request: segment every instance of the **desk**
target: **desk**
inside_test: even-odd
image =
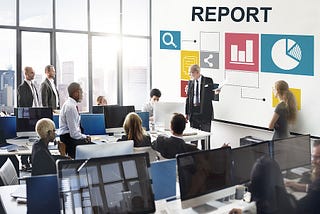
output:
[[[19,214],[21,213],[25,214],[27,212],[27,208],[26,204],[18,204],[15,199],[9,195],[16,190],[20,185],[13,185],[11,186],[4,186],[0,187],[0,197],[3,208],[5,213],[15,213]],[[178,200],[167,202],[164,200],[160,200],[155,202],[156,206],[156,213],[162,214],[165,213],[171,214],[170,213],[176,214],[179,213],[196,213],[192,208],[186,209],[181,208],[180,200]],[[241,200],[235,200],[227,204],[219,202],[210,202],[210,204],[219,208],[211,213],[227,213],[233,208],[241,208],[246,209],[250,208],[256,204],[252,203],[248,203]],[[2,213],[2,210],[0,210],[0,213]]]
[[[4,186],[0,187],[0,198],[4,212],[5,213],[16,213],[18,214],[23,213],[23,214],[27,213],[27,208],[26,204],[19,204],[17,203],[15,198],[11,197],[10,194],[16,190],[19,186],[20,185],[12,185],[10,186]],[[2,214],[3,210],[0,210],[0,214],[1,212]]]
[[[185,129],[184,134],[182,137],[184,141],[188,142],[201,140],[205,140],[205,149],[207,150],[209,147],[209,136],[212,134],[209,132],[207,132],[193,128],[189,127]],[[152,141],[156,139],[158,135],[165,135],[169,136],[172,135],[170,131],[168,130],[158,130],[156,131],[150,131],[151,139]]]

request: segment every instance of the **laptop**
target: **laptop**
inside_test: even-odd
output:
[[[149,157],[147,153],[133,154],[109,157],[95,158],[84,160],[59,160],[57,163],[60,198],[60,202],[64,213],[75,213],[79,212],[86,213],[151,213],[155,211],[154,197],[151,186],[151,181],[148,170],[150,166]]]

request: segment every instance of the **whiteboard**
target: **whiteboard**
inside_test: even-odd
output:
[[[214,118],[227,121],[262,127],[267,127],[274,111],[272,95],[272,88],[276,80],[286,80],[290,87],[298,91],[300,107],[296,124],[290,127],[290,131],[303,134],[310,134],[314,136],[320,136],[320,114],[318,110],[320,106],[320,101],[317,97],[320,85],[318,56],[320,48],[319,42],[320,29],[314,26],[320,26],[320,11],[317,0],[309,0],[308,4],[297,0],[275,0],[263,1],[256,0],[230,1],[206,0],[201,1],[191,0],[175,1],[164,0],[152,2],[152,85],[160,88],[163,93],[162,100],[184,101],[186,99],[181,96],[181,70],[182,64],[181,51],[199,51],[199,64],[205,64],[201,58],[201,54],[208,50],[219,55],[218,59],[215,63],[215,68],[201,66],[201,73],[206,76],[212,77],[215,83],[221,83],[227,79],[227,83],[222,89],[219,102],[214,102]],[[270,7],[273,9],[268,12],[268,21],[263,21],[264,13],[258,12],[259,23],[253,20],[234,22],[230,16],[221,17],[221,21],[209,21],[196,19],[192,22],[192,10],[194,6],[205,8],[211,7],[211,19],[217,19],[219,10],[213,8],[227,8],[231,10],[237,7],[241,8],[245,11],[250,7],[255,8]],[[181,44],[179,50],[160,49],[161,38],[159,32],[163,30],[181,31]],[[240,62],[249,63],[255,60],[255,66],[242,66]],[[241,45],[241,41],[246,41],[245,46]],[[249,36],[244,40],[242,36]],[[237,65],[229,65],[233,63]]]

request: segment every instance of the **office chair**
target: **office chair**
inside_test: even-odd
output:
[[[0,169],[0,177],[3,185],[15,185],[19,184],[18,179],[18,177],[15,169],[14,166],[9,158],[8,158],[6,162],[4,164]]]
[[[81,125],[84,130],[84,134],[91,135],[102,135],[106,134],[105,128],[105,124],[104,115],[102,114],[81,114]]]

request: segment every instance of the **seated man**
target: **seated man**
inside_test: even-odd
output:
[[[86,144],[91,142],[90,136],[85,135],[81,133],[80,122],[80,116],[78,110],[77,103],[82,101],[83,94],[82,89],[79,83],[73,82],[68,87],[68,91],[69,97],[63,105],[60,112],[59,121],[59,133],[61,141],[65,143],[66,147],[66,151],[69,156],[73,158],[75,157],[76,146]]]
[[[174,114],[171,121],[171,131],[173,136],[169,137],[163,136],[158,136],[158,137],[152,144],[152,148],[157,151],[160,152],[163,157],[169,159],[174,158],[177,154],[189,152],[198,150],[196,146],[192,144],[186,144],[184,140],[182,138],[183,132],[186,126],[186,118],[181,114]]]
[[[47,118],[44,118],[39,120],[36,124],[36,131],[40,139],[33,144],[31,157],[32,159],[32,176],[37,175],[52,174],[56,174],[56,166],[55,161],[58,159],[65,159],[65,151],[64,144],[59,142],[58,146],[61,156],[52,156],[49,151],[48,146],[49,142],[53,142],[55,138],[55,126],[53,121]]]
[[[158,102],[161,96],[161,91],[159,89],[155,88],[150,91],[150,100],[143,106],[142,111],[143,112],[149,112],[150,121],[153,122],[153,108],[155,103]]]

